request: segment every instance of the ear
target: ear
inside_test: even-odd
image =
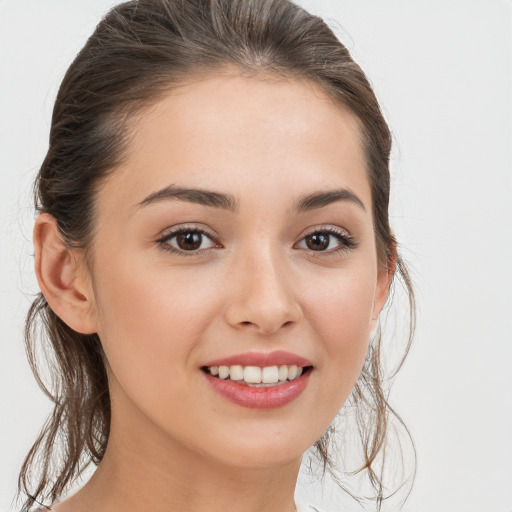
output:
[[[94,296],[89,273],[84,258],[77,249],[70,248],[63,240],[58,229],[55,218],[49,214],[43,213],[37,217],[33,232],[35,256],[35,270],[39,286],[51,309],[72,329],[83,334],[91,334],[97,331],[95,317]]]
[[[379,265],[373,311],[371,322],[371,330],[374,330],[377,324],[379,315],[387,300],[392,280],[396,269],[397,259],[397,248],[395,242],[388,247],[387,261],[386,265],[380,264]]]

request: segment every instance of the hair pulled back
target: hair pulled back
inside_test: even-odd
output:
[[[48,151],[35,182],[35,211],[49,213],[55,218],[62,238],[69,246],[87,250],[94,238],[95,218],[95,192],[100,182],[121,164],[129,139],[129,126],[133,115],[154,103],[169,90],[198,73],[219,72],[229,67],[249,75],[267,74],[310,80],[321,86],[325,92],[355,115],[360,124],[372,197],[373,218],[380,263],[395,268],[409,295],[412,333],[414,321],[414,298],[408,273],[398,254],[388,219],[390,184],[389,163],[391,136],[371,87],[363,72],[323,20],[287,0],[135,0],[118,5],[105,16],[69,68],[60,87],[53,112]],[[27,494],[24,510],[39,500],[56,501],[91,462],[98,466],[104,456],[109,436],[111,410],[105,359],[100,340],[96,334],[86,335],[73,331],[52,311],[43,295],[39,294],[29,310],[25,333],[26,349],[32,369],[40,386],[54,404],[54,408],[24,462],[18,480],[19,491]],[[356,472],[366,471],[375,491],[374,498],[379,506],[384,496],[381,472],[375,469],[375,460],[385,445],[389,414],[395,414],[387,402],[381,358],[381,339],[379,331],[372,341],[361,375],[349,400],[355,405],[364,461]],[[49,357],[53,385],[44,384],[37,362],[37,339],[41,340]],[[315,445],[325,472],[332,464],[328,454],[329,436],[327,432]],[[405,355],[412,340],[409,336]]]

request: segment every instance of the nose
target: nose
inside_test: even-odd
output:
[[[229,292],[225,313],[228,324],[239,330],[249,330],[266,335],[272,334],[285,327],[289,327],[298,322],[302,314],[301,308],[295,296],[292,277],[290,270],[278,255],[273,255],[269,252],[258,251],[258,253],[243,257],[230,276],[230,283],[227,287]]]

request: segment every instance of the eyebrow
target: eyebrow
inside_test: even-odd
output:
[[[238,203],[232,195],[210,191],[200,189],[179,187],[172,185],[171,185],[151,194],[138,204],[137,207],[145,206],[165,200],[174,199],[198,204],[206,206],[228,210],[234,212],[238,211]]]
[[[167,200],[175,199],[211,207],[223,209],[236,213],[239,208],[239,203],[233,195],[200,189],[180,187],[174,185],[170,185],[160,190],[152,193],[135,206],[141,207]],[[357,205],[365,212],[366,208],[360,198],[348,189],[344,188],[332,189],[334,190],[321,191],[306,195],[298,199],[294,204],[293,210],[300,213],[324,207],[335,202],[347,201]]]
[[[338,188],[338,189],[316,192],[308,195],[301,198],[295,203],[294,208],[297,212],[303,212],[324,207],[332,203],[342,201],[347,201],[357,205],[366,211],[364,204],[358,196],[348,189],[344,188]]]

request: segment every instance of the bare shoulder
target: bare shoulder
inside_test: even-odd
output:
[[[57,512],[62,510],[63,509],[59,506],[61,505],[57,506],[58,502],[50,506],[46,506],[42,505],[35,509],[31,509],[31,511],[29,512]]]

